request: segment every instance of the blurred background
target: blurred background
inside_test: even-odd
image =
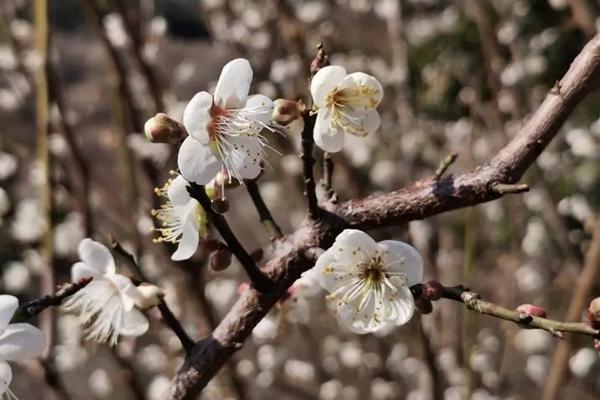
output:
[[[453,152],[459,156],[450,173],[458,174],[488,160],[516,133],[600,24],[600,4],[595,0],[319,0],[49,0],[49,33],[35,36],[34,0],[1,0],[0,5],[0,291],[29,301],[68,279],[79,240],[88,235],[109,244],[111,235],[137,255],[144,273],[165,288],[168,302],[195,339],[206,336],[238,297],[238,286],[247,279],[237,263],[221,273],[211,270],[202,248],[190,262],[170,262],[171,248],[153,242],[151,210],[160,204],[152,189],[161,186],[175,167],[176,148],[145,141],[142,124],[159,110],[180,121],[186,102],[198,91],[213,89],[223,65],[232,58],[248,57],[254,69],[253,91],[275,98],[307,99],[308,66],[318,42],[323,42],[333,64],[375,75],[385,88],[379,132],[365,139],[349,138],[343,152],[335,154],[334,186],[341,200],[397,189],[433,174],[442,159]],[[273,309],[245,345],[202,394],[201,399],[542,399],[600,399],[600,359],[588,337],[574,337],[562,342],[543,331],[520,330],[516,325],[463,310],[460,304],[437,302],[431,315],[417,316],[407,325],[385,334],[360,336],[342,330],[325,305],[323,293],[313,296],[300,291]],[[599,284],[583,294],[578,284],[600,203],[600,96],[593,95],[577,108],[557,137],[525,176],[531,191],[471,208],[372,232],[377,239],[405,239],[420,249],[426,261],[426,277],[450,285],[464,283],[487,299],[511,308],[526,302],[546,307],[550,318],[584,320],[583,309],[568,309],[578,294],[588,301],[600,294]],[[176,337],[151,313],[151,332],[136,340],[123,339],[115,349],[84,343],[76,317],[56,310],[39,321],[47,332],[55,332],[47,361],[19,364],[11,388],[22,399],[163,399],[183,355]],[[297,133],[272,137],[271,144],[283,154],[269,153],[271,166],[259,181],[260,192],[286,234],[294,230],[305,217]],[[230,190],[228,220],[249,252],[262,247],[268,259],[270,242],[244,187]],[[48,49],[47,82],[40,91],[38,70]],[[127,272],[127,260],[116,255],[120,268]],[[323,154],[315,152],[320,166]]]

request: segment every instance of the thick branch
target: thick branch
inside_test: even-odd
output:
[[[446,177],[436,182],[432,180],[417,183],[408,188],[382,195],[347,202],[329,212],[322,210],[322,217],[317,221],[309,221],[294,233],[277,243],[273,258],[262,268],[272,281],[268,290],[260,292],[252,288],[245,292],[217,327],[212,335],[196,344],[192,352],[174,378],[170,399],[193,399],[231,356],[240,347],[256,325],[301,273],[311,267],[314,261],[308,256],[315,247],[329,248],[336,235],[349,225],[365,229],[402,223],[435,215],[443,212],[492,200],[502,196],[492,189],[498,183],[511,184],[516,183],[558,131],[572,110],[586,94],[598,87],[600,72],[600,38],[598,34],[582,51],[560,83],[558,92],[552,91],[538,110],[516,137],[487,164],[456,178]]]
[[[258,267],[255,262],[239,241],[222,215],[216,213],[212,208],[211,202],[205,191],[204,186],[191,183],[188,189],[191,196],[201,204],[205,211],[209,220],[218,231],[233,253],[238,259],[251,280],[252,284],[261,290],[265,290],[270,284],[269,280]]]
[[[596,35],[585,47],[575,60],[562,80],[551,90],[542,104],[512,141],[507,144],[490,162],[458,177],[446,177],[439,180],[429,180],[418,182],[410,187],[389,193],[343,203],[339,210],[339,214],[355,227],[365,229],[386,225],[402,224],[411,220],[424,218],[447,211],[493,200],[502,196],[492,188],[498,184],[513,184],[518,182],[526,170],[534,161],[557,133],[564,122],[581,99],[591,91],[597,89],[600,83],[600,36]]]

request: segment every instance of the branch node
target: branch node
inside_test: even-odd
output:
[[[456,160],[458,156],[458,153],[452,153],[445,157],[440,163],[434,175],[434,176],[433,180],[436,181],[441,179],[443,175],[447,170]]]

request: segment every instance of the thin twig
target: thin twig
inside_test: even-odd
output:
[[[562,333],[566,332],[589,336],[596,338],[600,338],[600,330],[593,328],[588,322],[567,322],[538,317],[532,315],[509,309],[494,303],[482,300],[479,294],[473,292],[461,285],[452,287],[440,286],[440,290],[441,298],[448,299],[465,304],[466,309],[516,323],[520,328],[527,329],[538,329],[546,331],[558,338],[563,339]],[[418,284],[411,287],[413,294],[418,297],[422,292],[423,284]]]
[[[492,190],[500,195],[516,193],[520,193],[529,191],[529,186],[526,184],[502,184],[501,183],[493,185]]]
[[[434,180],[438,180],[441,179],[444,174],[450,166],[454,163],[458,156],[456,152],[445,157],[440,163],[434,175]]]
[[[309,218],[314,219],[318,218],[320,211],[316,194],[316,187],[314,175],[314,168],[315,160],[313,154],[314,141],[313,136],[313,130],[315,121],[315,117],[308,114],[304,116],[304,128],[301,137],[302,149],[302,153],[300,156],[303,162],[303,172],[305,189],[304,194],[307,200],[307,210]]]
[[[88,278],[83,278],[75,282],[62,285],[55,293],[49,294],[40,298],[29,301],[19,306],[14,315],[11,322],[24,322],[36,316],[46,309],[53,306],[60,306],[63,300],[71,296],[90,283],[94,279],[90,277]]]
[[[258,267],[248,252],[244,248],[235,235],[222,215],[216,213],[212,208],[211,201],[205,191],[204,186],[191,183],[188,191],[191,196],[201,204],[205,211],[209,220],[218,231],[232,252],[238,259],[255,287],[259,290],[264,290],[269,287],[270,281],[267,277]]]
[[[282,231],[274,219],[270,211],[264,201],[260,193],[256,180],[252,180],[245,183],[246,188],[258,212],[261,222],[269,234],[271,239],[274,240],[283,237]]]

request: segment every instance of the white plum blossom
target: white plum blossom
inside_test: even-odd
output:
[[[87,339],[103,343],[107,342],[111,345],[116,345],[119,335],[128,336],[139,336],[145,333],[149,327],[149,322],[142,312],[135,307],[144,307],[146,300],[144,294],[139,288],[134,285],[128,277],[116,273],[115,260],[106,246],[89,238],[85,238],[79,243],[78,251],[81,261],[74,264],[71,270],[72,281],[76,281],[90,276],[94,280],[65,301],[64,308],[68,311],[74,311],[79,313],[81,322],[88,325],[84,332]]]
[[[344,141],[344,133],[364,137],[378,129],[380,125],[380,118],[376,108],[381,102],[383,95],[383,89],[378,80],[374,77],[362,72],[347,74],[345,68],[338,66],[326,66],[318,71],[312,79],[310,90],[313,98],[314,104],[318,109],[314,130],[314,140],[319,147],[328,152],[337,152],[342,149]]]
[[[359,230],[347,229],[338,235],[333,245],[319,257],[315,265],[320,283],[330,294],[327,298],[335,303],[337,318],[343,326],[356,333],[363,334],[402,325],[410,320],[414,311],[414,300],[409,287],[422,281],[423,261],[418,251],[408,244],[399,241],[387,240],[377,243],[367,234]]]
[[[155,240],[155,242],[160,242],[164,241],[173,243],[177,243],[177,250],[172,254],[171,259],[177,261],[188,259],[195,253],[199,243],[200,237],[205,237],[207,232],[207,218],[204,210],[197,200],[191,197],[187,190],[188,182],[181,176],[177,176],[176,178],[168,180],[162,188],[154,189],[158,196],[167,199],[158,210],[152,210],[152,215],[159,221],[160,226],[154,229],[162,235]]]
[[[10,295],[0,295],[0,399],[17,400],[17,398],[9,388],[12,378],[12,371],[10,366],[6,361],[17,361],[31,359],[37,357],[42,354],[46,346],[45,338],[41,330],[27,323],[9,323],[18,307],[18,299]]]
[[[213,95],[205,91],[197,93],[186,106],[183,117],[183,123],[189,135],[181,145],[178,155],[178,166],[181,173],[188,181],[203,185],[209,183],[220,170],[224,170],[233,178],[239,181],[256,178],[261,171],[264,154],[264,147],[268,147],[268,143],[261,133],[265,128],[271,130],[270,121],[273,109],[273,102],[264,95],[248,95],[253,74],[250,64],[246,59],[235,59],[226,64],[223,69]]]

